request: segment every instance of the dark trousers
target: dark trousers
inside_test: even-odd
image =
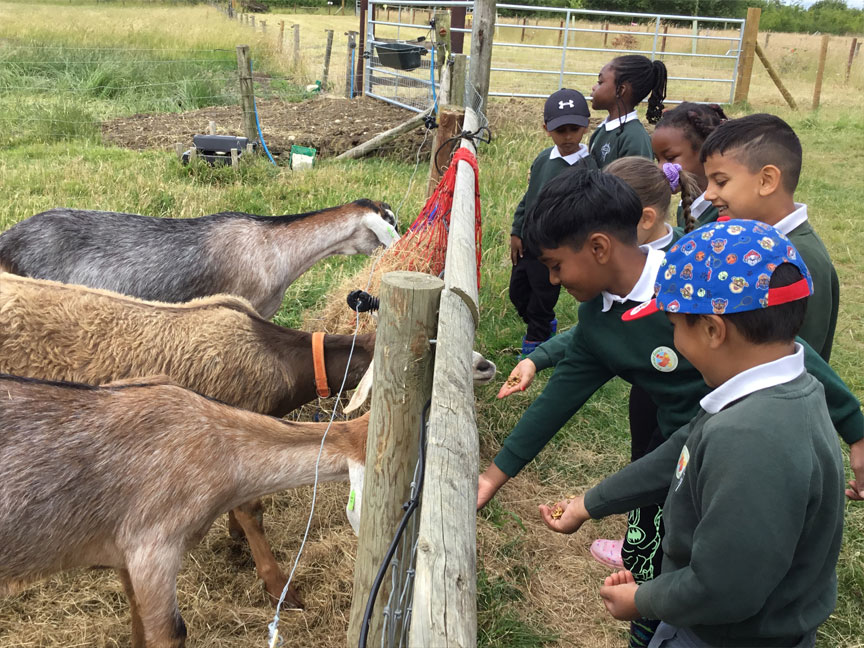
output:
[[[637,583],[642,583],[659,575],[662,561],[662,553],[661,544],[664,532],[662,520],[662,510],[660,506],[647,506],[628,513],[628,527],[622,550],[622,560],[626,569],[632,572]],[[631,435],[631,461],[635,461],[660,445],[664,440],[657,423],[657,408],[646,391],[636,386],[632,386],[629,401],[629,415]],[[645,648],[651,640],[659,623],[658,620],[638,619],[630,623],[629,648]]]
[[[512,267],[509,291],[510,298],[522,320],[527,324],[526,341],[545,341],[551,336],[552,330],[550,324],[555,317],[554,309],[560,293],[560,286],[552,285],[549,280],[549,271],[539,260],[526,254]]]

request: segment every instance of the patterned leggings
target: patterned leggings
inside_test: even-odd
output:
[[[660,506],[652,506],[629,512],[628,517],[628,527],[622,550],[622,558],[625,568],[632,572],[637,583],[643,583],[656,577],[660,573],[662,558],[661,542],[663,535],[662,510]],[[631,436],[631,461],[635,461],[654,449],[664,440],[657,425],[657,409],[647,392],[638,387],[632,386],[629,401],[629,417]],[[659,623],[657,620],[639,619],[632,622],[630,626],[629,648],[644,648],[648,646]]]

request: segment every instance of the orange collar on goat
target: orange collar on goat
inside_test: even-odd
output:
[[[324,354],[324,332],[313,332],[312,337],[313,363],[317,393],[320,398],[328,398],[331,394],[327,379]]]

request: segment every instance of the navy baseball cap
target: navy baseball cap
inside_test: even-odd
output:
[[[578,91],[564,88],[557,91],[547,98],[544,109],[544,122],[548,131],[552,131],[563,125],[572,124],[583,127],[588,127],[590,113],[587,103],[583,95]]]
[[[655,298],[627,311],[621,318],[626,321],[640,318],[659,311],[698,314],[730,314],[774,306],[804,298],[812,294],[813,288],[810,273],[793,244],[781,233],[762,221],[732,219],[704,226],[679,239],[670,249],[662,263],[655,284]],[[799,270],[803,278],[787,287],[769,288],[771,276],[776,268],[783,263],[793,263]]]

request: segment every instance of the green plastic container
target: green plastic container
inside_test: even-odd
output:
[[[315,148],[293,145],[292,144],[290,152],[290,167],[294,170],[302,170],[312,168],[317,152]]]

